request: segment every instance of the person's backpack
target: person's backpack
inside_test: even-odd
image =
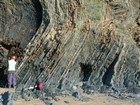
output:
[[[41,90],[42,89],[44,88],[44,84],[40,82],[37,83],[37,88]]]

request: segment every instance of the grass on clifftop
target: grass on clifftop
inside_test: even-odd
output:
[[[89,19],[92,21],[97,21],[101,19],[103,15],[103,1],[101,0],[85,0],[83,3],[87,12],[89,16]]]

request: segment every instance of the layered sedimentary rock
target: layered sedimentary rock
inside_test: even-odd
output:
[[[97,0],[91,0],[87,1],[83,0],[57,0],[53,1],[45,0],[24,0],[16,1],[12,0],[8,0],[0,3],[1,7],[1,29],[0,33],[2,49],[1,51],[7,52],[5,56],[2,55],[2,59],[7,57],[8,53],[13,54],[17,54],[19,58],[18,61],[19,62],[16,74],[17,74],[17,88],[23,86],[21,87],[27,88],[35,85],[36,81],[39,80],[43,82],[47,88],[59,88],[63,90],[69,90],[73,86],[80,82],[85,82],[89,85],[94,87],[94,92],[101,92],[104,87],[108,87],[115,90],[119,91],[136,93],[140,93],[140,44],[140,19],[139,10],[140,2],[137,0],[103,0],[105,1]],[[13,47],[18,49],[18,50],[10,51]],[[10,44],[7,43],[11,40]],[[8,49],[4,48],[8,46]],[[15,52],[19,51],[19,53]]]

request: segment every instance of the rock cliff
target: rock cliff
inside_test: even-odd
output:
[[[87,92],[95,93],[96,92],[107,92],[114,91],[128,93],[140,93],[140,4],[139,0],[77,0],[18,0],[20,1],[12,0],[4,0],[0,2],[0,24],[1,50],[1,71],[5,71],[7,69],[5,67],[6,61],[10,55],[15,54],[17,55],[18,66],[16,74],[17,74],[17,88],[22,87],[27,88],[34,85],[38,79],[45,83],[45,87],[50,88],[58,88],[64,90],[69,90],[75,86],[79,83],[83,83],[83,89]],[[89,85],[92,88],[88,89]]]

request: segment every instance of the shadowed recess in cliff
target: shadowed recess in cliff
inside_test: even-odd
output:
[[[10,40],[13,39],[13,41],[18,42],[16,41],[20,42],[20,46],[24,49],[30,41],[32,38],[36,33],[41,24],[42,20],[42,7],[39,1],[40,0],[22,0],[18,1],[12,0],[8,1],[8,0],[3,4],[0,4],[1,5],[0,10],[1,14],[0,15],[4,21],[0,22],[0,26],[4,28],[3,30],[3,34],[0,34],[0,39],[1,37],[2,41],[6,40]],[[5,11],[1,11],[4,9],[5,9]],[[5,13],[6,11],[6,15]]]
[[[4,66],[0,65],[1,66],[0,71],[0,87],[1,87],[5,88],[7,85],[7,74],[6,76],[5,70],[6,68]]]
[[[83,77],[83,81],[88,81],[89,78],[92,71],[92,66],[90,64],[86,64],[80,63],[80,65],[83,76],[82,79]]]
[[[37,30],[40,26],[42,21],[42,7],[39,1],[37,0],[32,0],[33,3],[36,11],[37,13],[36,18],[37,16]]]
[[[135,78],[136,80],[137,86],[140,86],[140,71],[139,71],[135,74]]]
[[[104,75],[102,79],[103,84],[109,86],[113,86],[111,84],[111,80],[114,73],[114,67],[117,61],[118,61],[118,57],[120,56],[117,56],[107,70]]]

